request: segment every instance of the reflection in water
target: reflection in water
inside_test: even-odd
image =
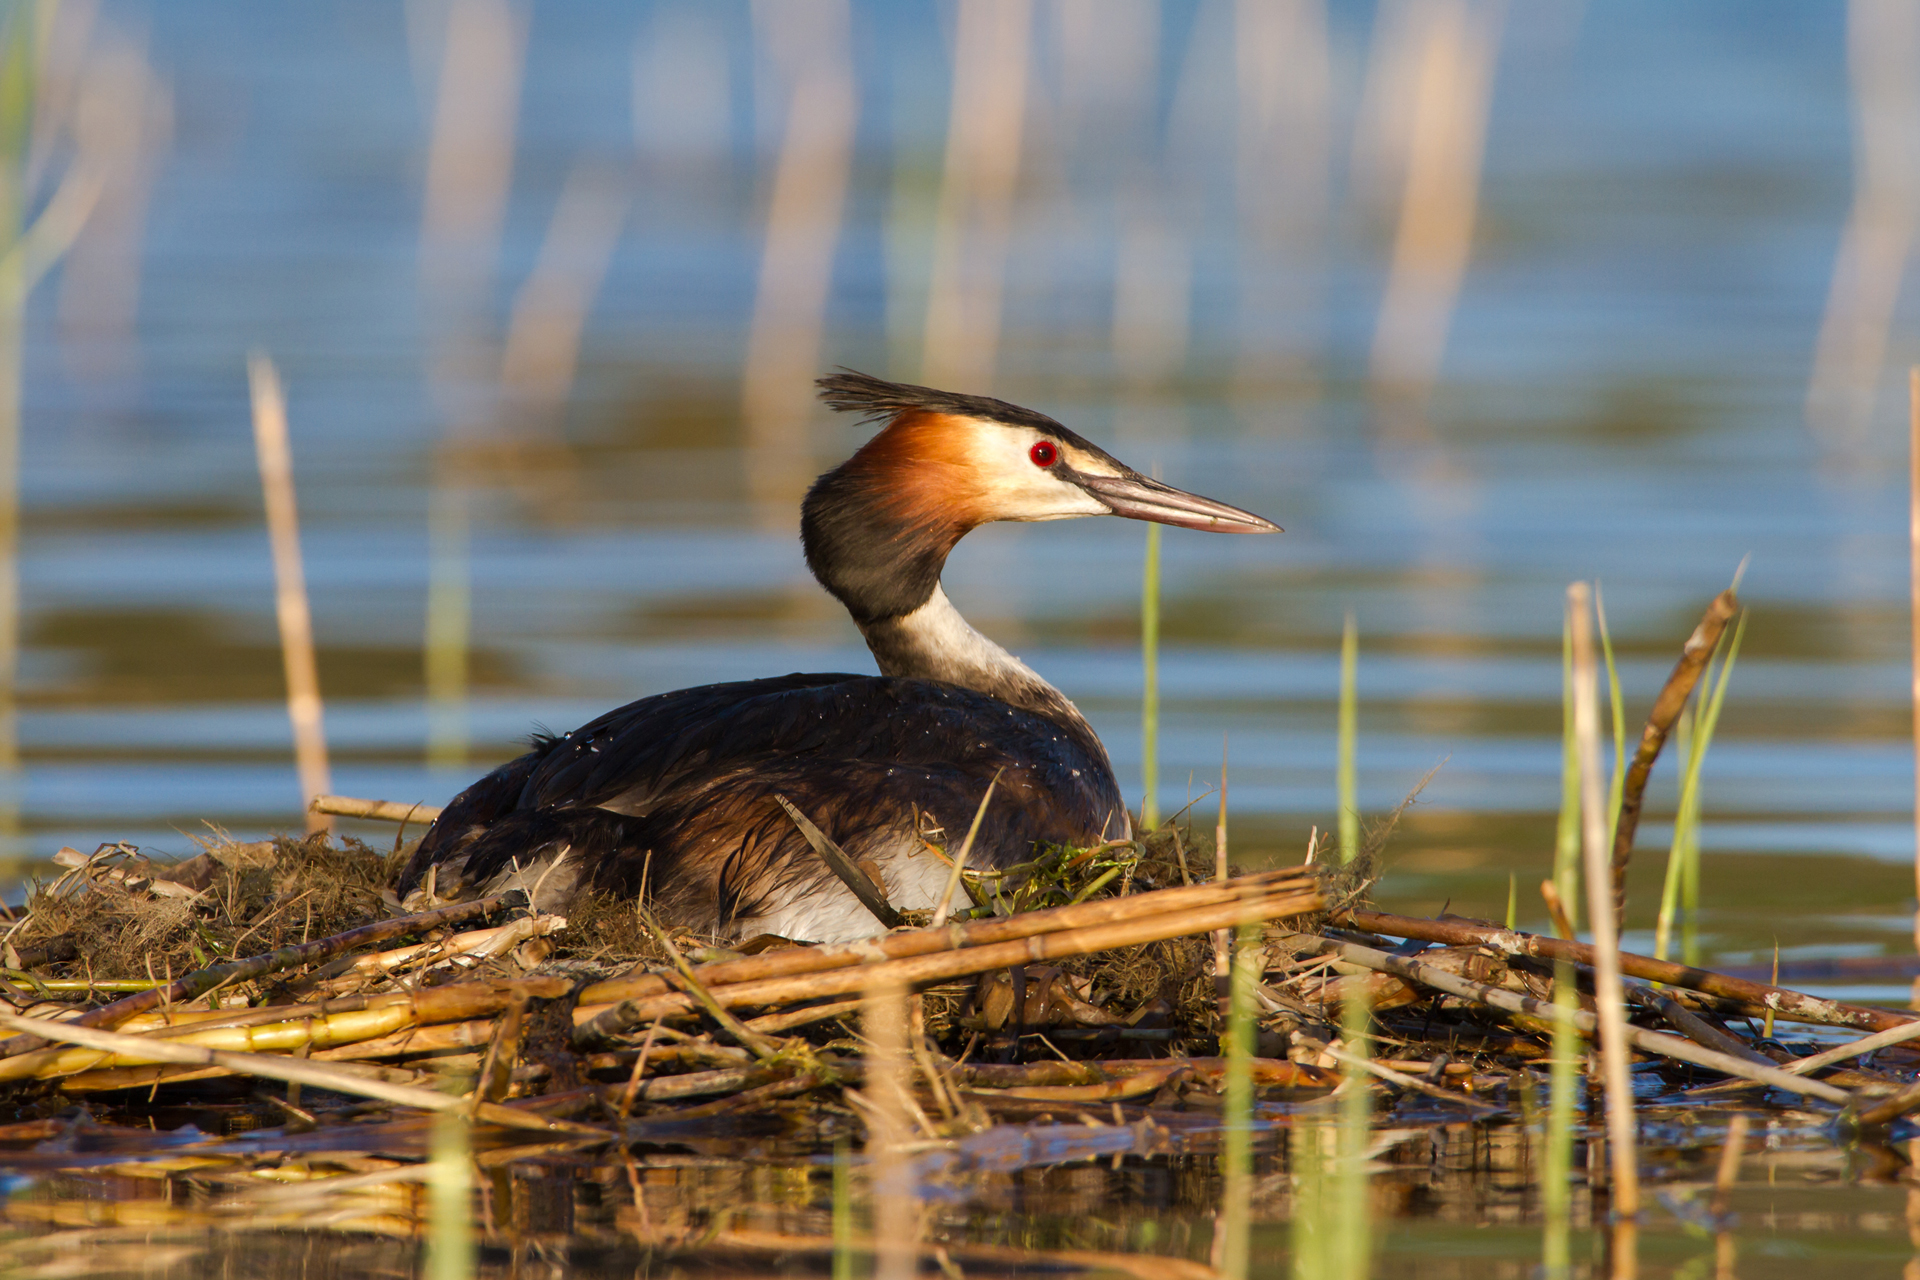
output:
[[[643,1145],[623,1154],[556,1148],[518,1161],[509,1150],[476,1150],[472,1198],[481,1276],[520,1274],[539,1262],[592,1278],[673,1269],[684,1275],[821,1274],[834,1241],[833,1158],[799,1154],[782,1120],[769,1129],[723,1119],[685,1142]],[[0,1256],[10,1268],[61,1258],[73,1277],[135,1270],[147,1275],[266,1274],[324,1255],[342,1274],[411,1273],[420,1255],[437,1188],[409,1166],[316,1150],[307,1159],[312,1178],[352,1174],[354,1186],[318,1199],[315,1182],[265,1188],[244,1167],[250,1150],[286,1145],[289,1136],[270,1128],[227,1145],[180,1130],[181,1145],[147,1165],[83,1167],[102,1158],[67,1154],[73,1172],[48,1172],[10,1198],[7,1215],[24,1232]],[[1643,1275],[1712,1275],[1739,1253],[1747,1277],[1889,1274],[1914,1257],[1912,1194],[1895,1182],[1846,1182],[1845,1162],[1811,1115],[1757,1118],[1758,1147],[1725,1197],[1725,1228],[1701,1230],[1712,1203],[1724,1113],[1663,1115],[1667,1144],[1647,1155],[1670,1211],[1648,1214],[1631,1253],[1609,1238],[1606,1197],[1575,1176],[1571,1249],[1576,1274],[1603,1275],[1637,1252]],[[1200,1128],[1171,1137],[1177,1150],[1149,1161],[1134,1157],[945,1173],[927,1183],[918,1226],[970,1274],[1032,1274],[1033,1261],[1005,1249],[1149,1254],[1201,1262],[1212,1248],[1209,1218],[1221,1195],[1214,1136]],[[1439,1122],[1404,1103],[1370,1147],[1374,1274],[1440,1280],[1534,1275],[1540,1234],[1539,1185],[1520,1124]],[[1329,1124],[1293,1107],[1266,1103],[1255,1138],[1251,1248],[1254,1277],[1285,1276],[1291,1260],[1288,1223],[1322,1185],[1301,1178],[1335,1136]],[[1047,1132],[1097,1131],[1039,1121],[1028,1128],[1038,1148]],[[875,1239],[862,1199],[853,1235]],[[218,1109],[207,1106],[191,1118],[218,1126]],[[146,1251],[134,1266],[123,1248],[137,1244]]]

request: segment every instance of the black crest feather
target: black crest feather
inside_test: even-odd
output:
[[[949,413],[1030,427],[1056,434],[1064,432],[1062,425],[1049,416],[994,398],[943,391],[916,385],[892,382],[844,368],[840,373],[818,379],[821,400],[836,411],[860,413],[866,421],[880,421],[911,410]]]

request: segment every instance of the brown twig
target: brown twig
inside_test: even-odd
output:
[[[1655,701],[1625,779],[1618,819],[1614,834],[1611,863],[1616,913],[1623,912],[1626,877],[1643,805],[1645,790],[1654,764],[1680,714],[1718,644],[1726,625],[1739,611],[1738,597],[1732,587],[1716,596],[1683,647],[1682,654]]]

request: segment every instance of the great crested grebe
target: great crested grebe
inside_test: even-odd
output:
[[[883,674],[796,674],[667,692],[619,707],[569,734],[536,736],[530,751],[469,786],[434,821],[395,886],[403,896],[425,885],[430,868],[441,898],[526,886],[544,910],[562,906],[581,887],[648,897],[663,919],[714,935],[774,934],[801,941],[848,941],[880,932],[876,920],[813,851],[775,796],[784,796],[854,859],[875,867],[896,910],[934,908],[949,872],[923,841],[932,828],[963,833],[995,774],[1000,778],[968,865],[1001,869],[1030,859],[1037,844],[1085,845],[1130,835],[1130,820],[1104,746],[1071,702],[1021,661],[967,625],[939,584],[946,558],[963,535],[986,521],[1040,521],[1113,514],[1203,531],[1278,533],[1265,518],[1145,478],[1049,417],[1008,403],[844,373],[818,382],[826,404],[886,424],[861,450],[815,482],[803,502],[801,536],[810,571],[850,612]]]

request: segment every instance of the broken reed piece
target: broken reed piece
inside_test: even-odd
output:
[[[1007,941],[953,948],[952,932],[964,926],[916,933],[948,936],[946,949],[889,960],[871,943],[833,949],[854,958],[854,965],[781,977],[708,986],[712,997],[722,1006],[781,1004],[860,991],[882,981],[911,986],[1121,947],[1167,940],[1245,923],[1257,923],[1325,909],[1317,888],[1288,887],[1242,896],[1232,895],[1210,907],[1166,911],[1094,926],[1033,933]],[[595,1038],[621,1034],[649,1020],[696,1011],[699,1006],[691,996],[677,992],[633,998],[598,1006],[587,1003],[596,988],[588,988],[575,1011],[577,1037]],[[1094,905],[1137,903],[1150,895],[1139,895]],[[1022,917],[1018,915],[987,923],[1011,924]],[[914,938],[910,933],[885,940]]]
[[[1920,1019],[1912,1014],[1853,1005],[1686,965],[1620,951],[1621,970],[1624,975],[1751,1005],[1755,1013],[1770,1010],[1781,1020],[1878,1032],[1910,1027],[1920,1036]],[[1458,919],[1428,920],[1368,910],[1345,910],[1335,914],[1334,922],[1375,934],[1450,945],[1479,945],[1509,956],[1548,960],[1563,959],[1591,967],[1595,958],[1588,944]]]
[[[1468,980],[1419,962],[1358,945],[1322,939],[1309,949],[1334,956],[1376,971],[1390,973],[1441,992],[1507,1012],[1550,1022],[1556,1015],[1554,1006],[1549,1002]],[[1854,1095],[1824,1082],[1809,1080],[1775,1066],[1766,1067],[1696,1045],[1688,1040],[1628,1025],[1624,1029],[1626,1042],[1635,1049],[1843,1106],[1851,1102]],[[1597,1016],[1584,1010],[1573,1013],[1574,1028],[1590,1039],[1598,1033]],[[1916,1087],[1914,1106],[1920,1106],[1920,1087]]]
[[[161,1006],[190,1001],[229,983],[246,981],[275,972],[332,958],[362,945],[479,917],[500,909],[527,904],[524,891],[517,889],[498,895],[379,922],[325,938],[281,948],[268,953],[199,970],[174,981],[88,1011],[68,1025],[113,1028],[134,1015]],[[0,1043],[0,1060],[43,1047],[46,1041],[30,1035],[17,1035]]]
[[[457,1096],[417,1087],[397,1085],[340,1069],[332,1065],[281,1055],[234,1053],[60,1022],[39,1032],[40,1022],[0,1011],[0,1026],[39,1033],[55,1039],[124,1056],[143,1057],[151,1062],[228,1068],[238,1074],[314,1086],[431,1111],[464,1110],[473,1104]],[[553,1120],[498,1104],[482,1103],[475,1109],[477,1118],[510,1127],[610,1138],[614,1135],[592,1127]]]
[[[430,823],[439,817],[440,807],[421,803],[409,804],[393,801],[355,798],[328,794],[314,796],[309,806],[311,812],[361,819],[406,824],[417,823]]]
[[[790,801],[784,795],[776,794],[775,798],[816,853],[876,919],[888,930],[899,928],[905,923],[904,917],[890,904],[881,890],[865,872]]]
[[[1726,626],[1740,611],[1736,591],[1730,587],[1715,597],[1683,647],[1682,654],[1654,702],[1627,772],[1613,840],[1611,860],[1612,883],[1617,914],[1623,910],[1626,877],[1651,771],[1672,729],[1717,647]]]

